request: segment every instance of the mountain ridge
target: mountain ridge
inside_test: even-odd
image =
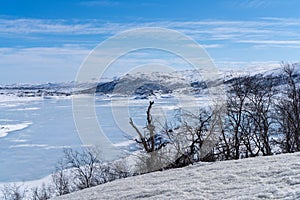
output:
[[[70,96],[76,94],[94,94],[95,92],[99,95],[113,95],[140,96],[146,98],[149,96],[159,94],[185,94],[196,95],[203,94],[207,88],[207,85],[212,86],[223,84],[228,85],[238,78],[241,78],[249,76],[259,80],[263,79],[268,80],[273,80],[276,86],[284,84],[283,77],[283,68],[275,68],[277,69],[266,70],[263,72],[259,71],[255,71],[251,73],[241,72],[236,72],[224,71],[219,73],[214,80],[210,80],[205,82],[201,74],[201,70],[189,70],[169,72],[153,72],[143,73],[139,72],[134,74],[127,74],[109,81],[106,78],[105,81],[97,83],[77,83],[74,81],[70,82],[58,83],[34,84],[16,84],[0,86],[0,95],[14,95],[20,97],[32,97],[36,96],[40,97],[47,96]],[[292,65],[295,69],[295,77],[296,82],[300,83],[300,62]]]

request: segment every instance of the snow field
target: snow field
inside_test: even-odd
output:
[[[162,171],[115,181],[60,197],[53,198],[57,200],[78,200],[85,199],[89,200],[110,199],[187,199],[268,199],[300,199],[300,153],[286,154],[265,157],[258,157],[239,160],[210,163],[199,163],[185,168]]]

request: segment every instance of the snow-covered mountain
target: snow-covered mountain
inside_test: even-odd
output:
[[[54,198],[56,200],[64,200],[121,199],[203,199],[300,199],[300,153],[284,154],[267,157],[259,157],[230,161],[224,161],[212,163],[199,163],[188,167],[147,174],[118,180],[95,187],[87,189],[63,196]]]
[[[51,83],[34,85],[28,84],[17,84],[4,86],[0,86],[0,95],[15,95],[21,97],[44,96],[68,96],[75,94],[95,93],[106,95],[122,95],[147,97],[151,95],[162,94],[203,94],[208,85],[230,84],[235,78],[243,78],[243,76],[251,76],[258,79],[273,80],[278,85],[284,84],[282,76],[283,72],[283,68],[275,68],[277,69],[263,70],[235,70],[235,71],[227,69],[220,71],[218,75],[213,80],[209,80],[209,82],[205,82],[202,76],[203,72],[196,70],[191,70],[168,72],[156,72],[127,74],[109,81],[107,79],[96,86],[93,84],[85,83],[75,84],[75,82],[57,83]],[[300,83],[300,63],[293,65],[295,69],[295,80]],[[76,88],[74,93],[74,87]]]
[[[283,67],[274,69],[263,71],[234,71],[236,72],[225,70],[220,72],[214,79],[207,82],[204,81],[201,71],[195,70],[178,71],[166,73],[167,72],[153,72],[145,73],[127,74],[119,78],[109,82],[99,83],[95,91],[101,94],[113,94],[145,96],[154,95],[158,93],[163,94],[203,94],[208,85],[213,86],[223,84],[231,84],[236,78],[242,79],[247,76],[250,76],[255,79],[259,80],[268,81],[272,80],[276,87],[277,86],[287,83],[283,78]],[[296,82],[300,82],[300,64],[294,64],[295,72],[295,78]]]

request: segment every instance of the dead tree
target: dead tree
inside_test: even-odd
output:
[[[155,128],[156,128],[153,122],[153,119],[151,114],[151,110],[154,103],[154,101],[150,101],[149,104],[147,111],[147,123],[145,129],[147,130],[143,133],[141,132],[134,123],[131,117],[130,120],[130,124],[134,129],[137,133],[139,138],[134,140],[137,142],[137,143],[142,145],[144,150],[148,153],[158,151],[166,145],[166,143],[164,143],[157,145],[155,136],[156,136]]]
[[[138,138],[134,140],[140,145],[146,153],[149,158],[141,158],[142,161],[144,159],[145,164],[147,169],[143,170],[147,172],[159,170],[163,168],[164,166],[163,155],[159,154],[161,149],[166,146],[169,142],[160,142],[158,138],[157,137],[156,128],[154,124],[153,119],[151,114],[151,110],[154,103],[154,101],[150,101],[149,104],[146,114],[147,114],[147,121],[146,126],[142,134],[141,130],[136,126],[131,117],[129,122],[138,135]]]

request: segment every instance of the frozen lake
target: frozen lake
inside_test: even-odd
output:
[[[16,101],[7,101],[0,103],[0,109],[1,115],[0,122],[0,126],[22,124],[28,124],[28,127],[16,131],[8,132],[7,136],[0,138],[0,182],[15,181],[25,181],[42,177],[48,174],[54,169],[53,167],[57,161],[62,155],[62,148],[65,146],[76,146],[80,145],[80,140],[77,135],[72,116],[72,105],[70,99],[57,100],[53,99],[46,100],[42,99],[20,99]]]
[[[53,172],[55,164],[62,157],[63,147],[79,148],[82,144],[75,127],[72,110],[72,101],[70,98],[58,99],[45,99],[32,97],[34,98],[1,98],[0,103],[0,182],[27,181],[41,178]],[[104,133],[105,133],[112,143],[117,144],[128,141],[128,138],[124,137],[124,132],[121,131],[116,124],[111,111],[111,98],[95,97],[96,113]],[[141,100],[132,99],[128,101],[128,116],[118,120],[127,124],[131,116],[137,125],[144,126],[145,122],[146,111],[149,100],[145,99]],[[175,116],[178,103],[177,98],[161,98],[154,101],[155,108],[160,108],[159,113],[165,112],[165,115],[161,114],[162,120]],[[116,101],[116,110],[123,109],[125,105],[122,98],[120,102]]]

